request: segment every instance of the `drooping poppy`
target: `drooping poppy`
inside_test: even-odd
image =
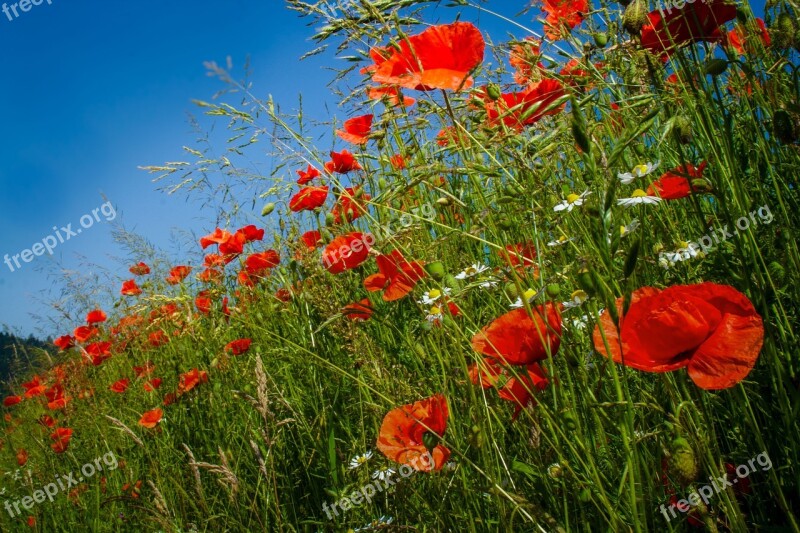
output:
[[[613,361],[636,369],[649,372],[665,372],[687,367],[689,376],[697,386],[707,390],[717,390],[731,387],[746,377],[754,366],[763,344],[764,330],[762,319],[746,296],[730,286],[707,282],[695,285],[675,286],[662,290],[646,286],[633,292],[627,315],[622,316],[622,298],[616,301],[621,324],[618,331],[608,313],[602,314],[593,334],[595,350],[608,357],[604,336]]]
[[[404,297],[413,289],[417,282],[425,276],[424,264],[419,261],[406,262],[399,250],[394,250],[387,254],[380,255],[375,259],[380,273],[369,275],[364,282],[365,288],[369,291],[374,292],[383,290],[383,301],[394,301]]]
[[[449,415],[447,401],[441,393],[431,397],[393,409],[387,413],[382,422],[376,447],[388,458],[398,463],[407,465],[419,471],[440,470],[449,458],[450,450],[437,442],[445,433]]]
[[[371,244],[375,242],[372,235],[358,232],[352,232],[335,238],[332,242],[327,245],[322,254],[323,265],[330,273],[337,274],[349,269],[355,268],[364,262],[368,257]]]
[[[91,325],[104,322],[107,318],[106,314],[100,309],[95,310],[91,311],[87,314],[86,321],[88,325]]]
[[[192,370],[182,374],[180,376],[178,388],[178,395],[183,394],[188,392],[201,383],[206,383],[208,380],[208,375],[206,371],[200,371],[196,368]]]
[[[142,290],[138,286],[135,280],[131,279],[123,282],[120,292],[122,295],[129,296],[135,296],[141,294]]]
[[[124,393],[127,389],[129,385],[130,381],[128,378],[122,378],[111,385],[109,388],[111,391],[119,394]]]
[[[58,454],[65,452],[67,449],[73,432],[72,429],[66,428],[58,428],[49,436],[54,441],[51,445],[51,448]]]
[[[274,250],[270,249],[262,252],[252,254],[245,259],[245,267],[248,272],[253,275],[260,276],[266,275],[270,269],[280,265],[280,255]]]
[[[155,428],[161,420],[163,416],[163,412],[161,408],[156,408],[151,410],[144,413],[140,419],[138,423],[143,427],[150,429]]]
[[[343,140],[357,145],[366,144],[369,139],[373,118],[373,114],[368,114],[346,120],[343,125],[343,129],[336,131],[336,134]]]
[[[321,233],[315,230],[311,230],[306,232],[301,235],[301,240],[306,246],[309,250],[315,250],[322,239]]]
[[[147,264],[143,262],[139,262],[139,263],[130,267],[129,270],[133,275],[140,276],[146,275],[151,272],[150,268]]]
[[[290,211],[297,212],[307,210],[312,210],[320,207],[324,204],[328,194],[329,186],[308,186],[303,188],[290,199],[289,205]]]
[[[65,351],[75,346],[75,339],[70,335],[63,335],[54,340],[52,343],[60,349],[60,351]]]
[[[192,267],[183,265],[179,265],[171,268],[169,275],[166,279],[167,283],[174,285],[179,284],[191,273]]]
[[[432,26],[421,33],[401,40],[396,47],[373,49],[370,54],[375,64],[371,69],[373,81],[381,84],[398,85],[405,88],[421,90],[441,89],[448,90],[467,89],[472,86],[472,78],[468,75],[483,61],[485,44],[482,34],[474,25],[468,22],[456,22],[451,24]]]
[[[684,198],[690,195],[694,189],[690,180],[701,179],[708,163],[704,160],[700,165],[696,167],[689,163],[679,166],[666,172],[656,181],[651,184],[647,191],[648,196],[658,196],[665,200],[672,200]]]
[[[407,165],[407,160],[410,159],[401,154],[395,154],[390,157],[389,161],[393,169],[397,170],[401,170],[405,169]]]
[[[370,195],[362,192],[361,187],[347,187],[339,196],[330,213],[334,216],[334,224],[340,224],[344,222],[351,222],[363,215],[366,211],[365,203],[371,199]]]
[[[331,160],[325,163],[324,168],[329,173],[336,173],[345,174],[355,170],[362,170],[361,166],[355,158],[354,155],[347,150],[343,150],[341,152],[330,151]]]
[[[365,321],[370,319],[374,311],[368,298],[365,298],[357,302],[346,305],[342,310],[342,313],[349,319],[355,321]]]
[[[472,347],[481,354],[498,359],[506,364],[525,365],[547,359],[548,353],[554,356],[560,346],[562,321],[558,305],[549,303],[531,308],[533,319],[524,308],[513,310],[501,316],[473,336]]]
[[[310,163],[305,171],[301,170],[296,171],[299,177],[297,181],[297,185],[305,185],[310,182],[315,178],[321,175],[320,171],[315,168]]]
[[[545,116],[555,114],[563,110],[563,105],[553,107],[558,100],[566,95],[564,87],[557,79],[545,78],[522,92],[506,93],[502,94],[500,98],[494,101],[484,94],[485,106],[490,127],[500,121],[510,128],[520,131],[526,126],[533,124]]]
[[[99,331],[96,327],[84,326],[78,326],[73,332],[74,337],[77,342],[83,343],[98,335],[99,335]]]
[[[250,348],[252,340],[248,338],[243,338],[232,341],[225,345],[224,350],[226,352],[232,353],[235,356],[237,356],[247,352]]]
[[[18,466],[23,466],[27,463],[29,455],[27,451],[23,448],[19,448],[16,455],[16,461],[17,459]]]
[[[17,404],[21,402],[23,397],[14,395],[10,395],[5,398],[3,402],[3,406],[9,407]]]
[[[702,41],[717,42],[722,40],[722,34],[718,28],[727,22],[736,18],[736,5],[725,3],[725,0],[710,0],[702,2],[687,3],[680,8],[668,10],[666,14],[660,9],[654,10],[648,14],[649,23],[644,26],[641,31],[641,45],[656,53],[669,53],[675,47],[680,47],[690,43]]]
[[[212,307],[212,301],[207,291],[202,291],[195,297],[195,305],[198,311],[203,314],[207,316],[210,312]]]

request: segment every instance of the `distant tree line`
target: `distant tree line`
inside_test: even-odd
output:
[[[0,332],[0,381],[3,385],[14,376],[25,377],[33,364],[41,359],[41,348],[54,354],[54,348],[51,341],[43,341],[31,336],[26,339],[4,332]]]

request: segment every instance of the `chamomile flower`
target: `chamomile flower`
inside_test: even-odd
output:
[[[588,298],[588,294],[584,291],[579,289],[573,292],[570,297],[570,300],[563,303],[564,308],[567,309],[575,308],[581,306]]]
[[[488,269],[488,267],[482,264],[477,263],[468,267],[461,272],[455,276],[456,279],[463,280],[480,274]]]
[[[525,292],[523,296],[530,302],[531,299],[537,295],[537,291],[529,288]],[[523,301],[521,297],[518,297],[514,303],[510,304],[511,309],[522,308],[523,306]]]
[[[639,220],[635,218],[628,224],[620,227],[620,237],[624,237],[633,232],[640,226]]]
[[[481,282],[479,285],[480,288],[492,288],[498,285],[498,281],[484,281],[486,282]]]
[[[376,530],[381,530],[393,522],[393,517],[382,516],[377,519],[372,521],[368,524],[362,527],[352,530],[355,532],[360,532]]]
[[[373,472],[371,476],[373,480],[374,479],[382,481],[385,481],[390,478],[396,473],[394,469],[387,467],[386,468],[380,469]]]
[[[659,264],[666,269],[667,269],[679,262],[688,260],[697,257],[702,256],[702,252],[697,244],[683,241],[679,243],[679,247],[676,251],[668,252],[661,252],[659,255]]]
[[[562,235],[558,239],[548,242],[547,245],[553,247],[560,246],[574,240],[574,238],[566,238],[568,237]]]
[[[572,328],[584,330],[588,324],[590,319],[588,315],[583,315],[576,318],[572,318],[570,324]]]
[[[648,163],[635,166],[631,172],[621,173],[618,174],[618,178],[622,184],[630,184],[634,179],[648,175],[657,168],[658,168],[659,162],[652,163],[648,162]]]
[[[371,457],[372,457],[373,453],[372,451],[368,451],[363,454],[356,456],[352,458],[349,465],[349,469],[351,470],[355,469],[368,462]]]
[[[579,195],[573,193],[569,194],[565,200],[553,207],[554,211],[559,212],[565,210],[571,212],[574,207],[583,205],[585,198],[592,192],[588,190]]]
[[[441,290],[437,289],[432,289],[424,293],[421,300],[417,302],[424,305],[432,305],[443,296],[449,296],[452,289],[446,287]]]
[[[629,207],[641,204],[658,204],[662,199],[656,196],[648,196],[646,192],[641,189],[636,189],[629,198],[622,198],[617,200],[617,205]]]
[[[443,317],[442,311],[440,306],[433,305],[426,316],[426,321],[433,323],[437,323],[441,321]]]

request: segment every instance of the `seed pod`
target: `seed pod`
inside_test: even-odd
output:
[[[784,267],[779,262],[773,261],[768,265],[767,269],[771,279],[775,285],[779,288],[783,286],[785,271]]]
[[[414,349],[417,354],[419,356],[424,358],[426,355],[426,351],[424,346],[420,343],[415,343]]]
[[[265,205],[262,210],[261,214],[262,216],[266,216],[273,212],[275,208],[275,203],[271,202]]]
[[[592,34],[596,45],[601,48],[605,47],[608,41],[608,37],[606,33],[600,32]]]
[[[640,35],[641,29],[648,20],[648,14],[649,10],[648,3],[644,0],[633,0],[626,8],[622,18],[623,27],[630,35]]]
[[[494,101],[498,100],[501,96],[501,91],[498,85],[492,83],[487,86],[486,92],[490,99]]]
[[[582,269],[578,274],[576,280],[577,285],[589,295],[591,296],[596,293],[596,288],[593,281],[591,273],[586,269]]]
[[[519,295],[516,285],[512,282],[510,282],[505,285],[504,290],[505,293],[510,299],[515,300]]]
[[[424,267],[426,272],[436,281],[441,281],[445,276],[445,269],[443,263],[440,261],[434,261],[436,262],[429,263]]]
[[[716,77],[720,75],[726,71],[728,65],[728,61],[720,58],[712,58],[705,63],[704,70],[704,74],[709,74]]]
[[[687,144],[691,142],[693,137],[692,123],[686,116],[680,115],[675,118],[673,125],[673,129],[678,140],[682,144]]]
[[[676,479],[680,485],[684,487],[690,484],[697,478],[699,471],[694,452],[686,439],[682,437],[676,437],[670,444],[669,448],[668,467],[670,472]]]
[[[380,189],[384,189],[386,188],[388,184],[387,180],[383,177],[380,177],[378,181],[378,185]]]
[[[449,288],[456,290],[460,290],[462,285],[460,281],[451,274],[447,274],[443,279],[444,285]]]
[[[557,298],[560,294],[560,285],[556,283],[552,283],[547,285],[546,290],[547,295],[551,298]]]
[[[335,221],[335,217],[332,212],[331,214],[330,212],[326,214],[326,225],[330,226],[334,225]]]
[[[568,431],[572,431],[576,430],[578,426],[577,421],[576,415],[575,415],[574,411],[570,410],[563,413],[562,417],[561,417],[565,427]]]
[[[432,450],[438,445],[440,438],[436,433],[430,431],[426,431],[423,435],[422,439],[425,447],[428,451],[432,453]]]

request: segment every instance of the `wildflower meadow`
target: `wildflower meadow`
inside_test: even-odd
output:
[[[494,12],[499,0],[289,0],[281,4],[308,25],[308,56],[331,58],[316,81],[340,101],[327,117],[304,114],[300,79],[297,102],[276,102],[234,65],[206,64],[221,92],[196,98],[200,130],[171,162],[142,161],[142,174],[164,193],[194,202],[206,227],[176,261],[166,261],[141,239],[119,238],[128,261],[108,286],[87,296],[74,286],[78,312],[65,314],[51,351],[39,348],[23,375],[6,384],[0,440],[0,471],[2,531],[365,531],[410,532],[727,531],[800,532],[800,250],[800,195],[800,7],[795,0],[768,0],[767,5],[718,0],[688,2],[556,0],[520,1],[514,18]],[[74,483],[48,493],[37,490],[74,473]],[[114,456],[114,469],[97,459]],[[77,474],[95,463],[91,477]]]

